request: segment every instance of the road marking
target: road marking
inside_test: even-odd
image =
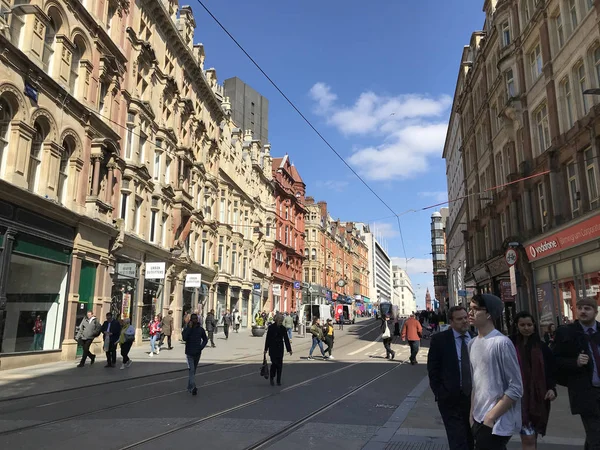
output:
[[[348,353],[348,356],[352,356],[359,353],[363,352],[374,345],[381,340],[381,336],[378,336],[375,341],[370,343],[363,347],[358,350],[354,351],[355,352]]]

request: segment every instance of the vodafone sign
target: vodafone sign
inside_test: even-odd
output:
[[[526,250],[529,261],[534,261],[580,244],[596,239],[600,239],[600,214],[561,231],[544,239],[531,244],[526,247]]]

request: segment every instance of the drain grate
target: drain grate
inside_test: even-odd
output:
[[[376,408],[391,409],[397,409],[398,407],[398,405],[381,404],[377,404],[376,407]]]
[[[388,444],[385,448],[385,450],[448,450],[449,448],[447,445],[443,444],[428,442],[414,442],[406,441],[404,442],[396,442]]]

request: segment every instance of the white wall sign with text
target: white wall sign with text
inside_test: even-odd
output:
[[[201,274],[193,274],[188,273],[186,276],[185,283],[185,287],[201,287]]]
[[[165,275],[165,262],[152,262],[146,263],[145,270],[145,279],[164,279]]]
[[[272,289],[273,295],[281,296],[281,285],[279,284],[273,284]]]

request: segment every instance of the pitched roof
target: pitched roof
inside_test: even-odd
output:
[[[294,165],[292,163],[290,171],[293,178],[295,182],[303,183],[303,181],[299,173]]]

